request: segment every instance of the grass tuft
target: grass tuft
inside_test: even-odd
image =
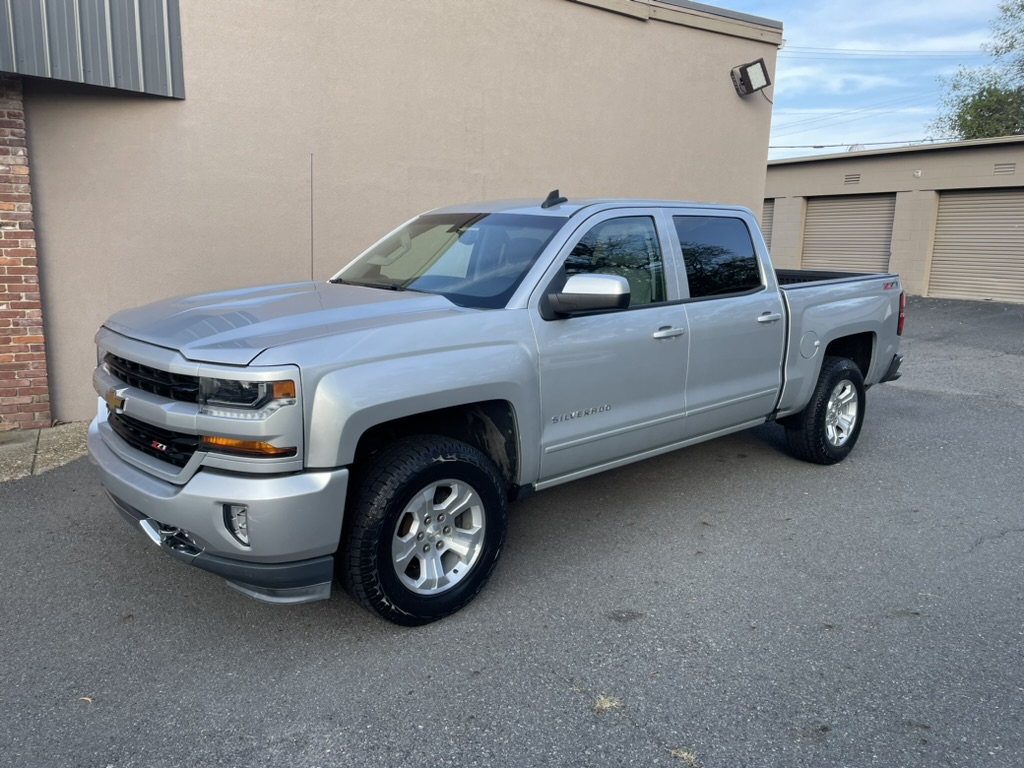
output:
[[[699,759],[696,753],[690,750],[682,749],[670,749],[669,752],[670,756],[681,761],[685,765],[689,768],[700,768],[700,764]]]
[[[614,697],[602,695],[598,695],[595,700],[593,709],[595,713],[600,715],[609,710],[621,708],[623,705],[621,701]]]

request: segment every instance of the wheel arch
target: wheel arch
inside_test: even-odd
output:
[[[787,380],[776,418],[781,423],[803,411],[811,397],[827,358],[834,357],[849,359],[857,366],[865,383],[865,390],[870,386],[869,371],[875,360],[878,336],[874,331],[865,330],[835,338],[826,342],[824,352],[815,354],[810,360],[802,360],[798,354],[790,352],[787,374]]]
[[[516,413],[511,403],[504,400],[490,400],[448,407],[398,418],[372,426],[359,437],[355,452],[355,467],[365,466],[374,454],[400,438],[418,435],[438,435],[461,441],[479,450],[493,462],[504,482],[510,498],[515,496],[520,469],[520,455]]]
[[[876,333],[868,331],[841,337],[830,341],[826,347],[822,361],[827,357],[840,357],[852,360],[858,367],[864,380],[868,378],[868,373],[874,357],[874,351],[876,344]]]

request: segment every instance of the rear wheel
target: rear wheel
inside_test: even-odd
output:
[[[471,601],[482,588],[495,567],[507,528],[507,499],[501,478],[492,462],[481,451],[461,442],[442,437],[422,436],[400,440],[382,451],[373,462],[351,506],[347,538],[343,544],[341,577],[344,586],[363,607],[394,623],[411,626],[425,624],[455,612]]]
[[[795,456],[806,461],[827,465],[839,462],[851,452],[859,436],[865,412],[865,392],[862,375],[856,364],[847,358],[825,357],[819,378],[809,403],[803,412],[787,420],[785,424],[787,439],[791,450]]]

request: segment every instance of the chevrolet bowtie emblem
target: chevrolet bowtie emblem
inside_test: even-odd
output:
[[[125,402],[124,398],[120,397],[115,389],[109,389],[105,394],[103,399],[107,404],[111,411],[118,412],[123,409]]]

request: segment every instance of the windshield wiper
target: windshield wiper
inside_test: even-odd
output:
[[[379,283],[366,282],[349,280],[344,280],[340,278],[336,278],[329,281],[334,284],[341,284],[397,291],[402,291],[407,290],[405,286],[399,284]]]

